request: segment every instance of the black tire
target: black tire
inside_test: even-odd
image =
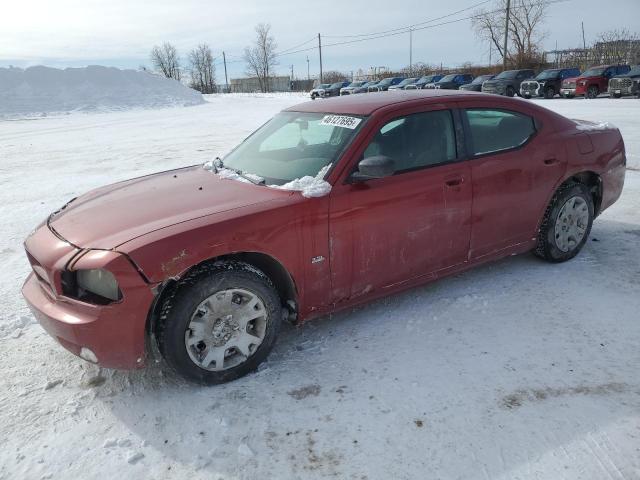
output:
[[[575,98],[575,95],[570,94],[566,94],[563,96],[567,99],[571,99]]]
[[[614,93],[613,92],[612,97],[617,98],[621,98],[622,96],[622,94],[620,93]]]
[[[577,255],[587,241],[592,226],[594,215],[594,208],[593,199],[589,190],[584,184],[572,182],[569,182],[564,184],[556,191],[547,208],[543,217],[537,239],[537,245],[534,250],[534,254],[547,261],[557,263],[569,260]],[[582,239],[575,247],[564,253],[556,244],[555,227],[557,218],[562,208],[568,200],[576,196],[581,197],[585,201],[588,208],[588,224]]]
[[[532,98],[530,94],[524,94],[523,98],[527,99],[531,99]]]
[[[585,97],[591,99],[596,99],[599,94],[599,90],[598,86],[594,85],[592,85],[588,87]]]
[[[240,262],[227,262],[202,266],[187,275],[178,285],[174,293],[164,302],[156,328],[156,337],[159,349],[167,364],[180,375],[191,381],[202,384],[219,384],[239,378],[255,370],[271,351],[279,331],[283,315],[279,296],[271,280],[261,271],[248,264]],[[185,334],[195,310],[204,300],[216,292],[230,288],[241,288],[249,291],[258,296],[263,303],[267,313],[265,334],[262,342],[251,355],[241,363],[228,369],[219,371],[211,371],[200,367],[190,357],[185,344]]]
[[[512,86],[508,86],[506,89],[506,96],[510,97],[514,97],[516,93]]]
[[[552,99],[554,98],[556,93],[554,87],[549,87],[544,90],[544,98],[547,99]]]

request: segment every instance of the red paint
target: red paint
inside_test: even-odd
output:
[[[468,92],[430,90],[356,95],[297,105],[288,110],[364,115],[369,118],[327,178],[333,187],[329,196],[306,199],[299,193],[225,180],[197,165],[106,186],[80,197],[51,219],[50,226],[42,225],[24,242],[34,269],[22,291],[35,315],[49,333],[77,355],[82,345],[93,350],[104,367],[130,368],[143,365],[146,323],[157,291],[169,278],[178,279],[196,264],[225,255],[255,251],[277,260],[294,282],[300,321],[341,309],[512,254],[528,252],[534,245],[539,223],[555,189],[570,176],[587,171],[600,175],[603,187],[602,211],[613,203],[622,191],[625,167],[624,145],[618,129],[578,132],[574,123],[544,108],[522,100]],[[535,117],[538,132],[524,146],[510,151],[471,158],[363,183],[347,182],[369,140],[386,121],[408,114],[439,109],[462,109],[472,107],[502,108]],[[93,305],[63,296],[59,275],[64,269],[105,268],[115,275],[122,291],[122,301],[104,306]],[[464,153],[463,131],[459,131],[459,152]]]
[[[599,93],[606,93],[608,90],[609,77],[605,76],[604,73],[602,75],[590,76],[587,77],[581,76],[575,78],[576,84],[576,88],[575,95],[580,96],[586,96],[589,87],[596,86]],[[616,65],[603,65],[591,67],[589,70],[593,68],[602,68],[606,69],[612,67],[616,67]]]

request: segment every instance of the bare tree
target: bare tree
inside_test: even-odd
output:
[[[345,81],[349,79],[351,76],[339,71],[331,70],[332,71],[327,71],[323,73],[323,83],[333,83]]]
[[[171,78],[179,81],[181,78],[180,63],[178,53],[176,47],[166,41],[162,46],[154,46],[151,52],[151,61],[155,69],[167,78]]]
[[[244,55],[244,59],[247,64],[247,75],[253,77],[257,77],[261,91],[264,92],[269,92],[269,80],[273,67],[277,64],[276,55],[276,51],[277,45],[274,38],[270,32],[271,28],[270,24],[259,23],[255,28],[256,36],[253,46],[245,48]]]
[[[528,67],[540,62],[541,50],[541,45],[545,35],[541,29],[551,0],[512,0],[509,19],[508,34],[509,43],[511,47],[505,53],[503,43],[506,19],[506,0],[498,0],[489,10],[481,9],[472,17],[472,24],[478,37],[490,43],[497,50],[499,55],[504,58],[506,54],[508,63],[515,67]]]
[[[640,47],[638,34],[632,33],[626,28],[621,28],[607,31],[599,34],[595,43],[592,48],[595,59],[594,60],[600,63],[634,63],[638,60]]]
[[[206,44],[199,44],[196,48],[192,49],[188,56],[190,76],[191,76],[190,86],[204,94],[214,93],[216,91],[215,76],[215,68],[213,56],[210,47]]]

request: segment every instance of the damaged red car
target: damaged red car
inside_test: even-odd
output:
[[[298,105],[281,112],[223,158],[208,163],[145,176],[103,187],[74,199],[50,215],[24,242],[31,268],[22,293],[42,326],[64,347],[88,361],[119,370],[144,366],[153,341],[169,366],[188,379],[209,384],[232,380],[255,369],[271,351],[283,321],[301,322],[450,275],[498,258],[529,252],[553,263],[572,259],[585,244],[594,219],[617,200],[623,188],[626,161],[623,141],[616,127],[570,120],[532,103],[473,92],[434,90],[349,96]]]

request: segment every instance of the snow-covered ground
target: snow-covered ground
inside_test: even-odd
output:
[[[172,167],[203,162],[229,149],[274,113],[303,99],[294,95],[208,97],[206,104],[193,107],[97,114],[76,114],[42,119],[0,122],[0,202],[2,210],[0,309],[0,479],[151,478],[159,479],[310,478],[381,479],[640,479],[640,172],[629,171],[622,199],[595,222],[591,239],[576,260],[555,266],[526,255],[505,260],[344,313],[285,330],[261,371],[227,385],[205,388],[184,383],[156,366],[137,372],[103,371],[67,353],[35,323],[18,293],[29,268],[20,242],[47,214],[77,194],[103,184]],[[548,100],[542,104],[572,117],[611,122],[620,127],[625,137],[630,165],[640,169],[640,102],[635,100]]]

